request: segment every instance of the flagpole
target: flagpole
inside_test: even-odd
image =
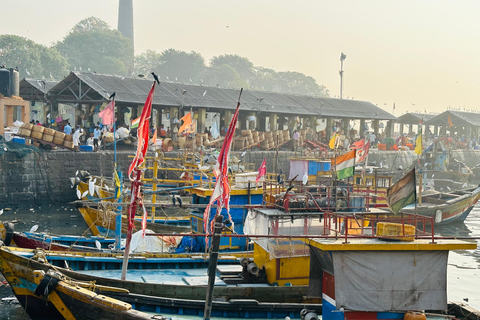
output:
[[[117,159],[116,142],[116,124],[115,109],[114,107],[113,114],[113,126],[114,144],[114,162],[115,168],[116,170]],[[113,97],[113,101],[115,101],[115,97]]]

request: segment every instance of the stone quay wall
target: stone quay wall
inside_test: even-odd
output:
[[[112,178],[114,166],[114,151],[94,152],[76,152],[52,151],[50,152],[33,152],[19,158],[15,153],[7,152],[0,157],[0,209],[7,205],[26,204],[63,203],[76,200],[75,192],[71,188],[70,178],[75,176],[77,170],[85,170],[94,175],[99,175]],[[254,163],[256,169],[266,157],[267,172],[277,172],[281,169],[288,180],[289,166],[289,158],[295,156],[295,152],[283,151],[247,151],[242,157],[242,152],[231,152],[244,163]],[[407,168],[417,159],[413,151],[381,151],[371,150],[369,157],[369,162],[378,165],[382,162],[390,168]],[[456,151],[454,156],[472,166],[480,162],[480,151]],[[117,152],[117,165],[125,175],[134,153],[131,149]],[[172,152],[167,152],[164,157],[178,157],[180,153]],[[153,152],[149,152],[150,157]]]

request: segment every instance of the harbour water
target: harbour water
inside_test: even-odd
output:
[[[29,231],[34,225],[38,225],[38,232],[46,232],[57,234],[87,235],[86,226],[81,216],[74,206],[68,205],[54,205],[50,206],[21,208],[14,207],[4,211],[1,217],[2,221],[10,221],[15,220],[15,231]],[[480,309],[480,296],[477,291],[480,286],[480,249],[450,252],[448,271],[448,301],[466,302],[477,309]],[[436,234],[443,236],[468,237],[480,237],[480,203],[472,211],[464,223],[456,223],[436,228]],[[2,301],[0,305],[0,319],[19,320],[28,320],[29,318],[19,304]],[[0,299],[13,297],[10,287],[0,282]],[[187,317],[171,316],[176,320],[186,320]],[[479,247],[480,247],[480,240],[475,240]]]

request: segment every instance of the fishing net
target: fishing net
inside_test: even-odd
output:
[[[2,135],[0,135],[0,157],[7,153],[11,153],[15,154],[17,158],[22,158],[31,153],[36,152],[43,152],[43,150],[31,145],[25,145],[10,141],[6,141]]]

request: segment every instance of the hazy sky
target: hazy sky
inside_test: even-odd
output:
[[[149,0],[134,0],[135,54],[151,49],[160,52],[169,48],[200,53],[208,62],[213,56],[224,54],[237,54],[247,58],[256,65],[280,71],[298,71],[315,78],[318,83],[327,87],[332,97],[339,95],[340,54],[345,52],[343,96],[371,102],[390,112],[395,101],[395,116],[400,115],[407,111],[440,112],[448,108],[480,109],[480,63],[476,61],[480,56],[480,1],[468,0],[404,0],[400,1],[384,0],[310,0],[288,1],[282,0],[240,1],[218,0],[179,0],[171,1]],[[0,34],[15,34],[26,37],[38,43],[49,45],[63,38],[74,25],[84,18],[95,16],[109,23],[113,28],[117,28],[118,0],[23,0],[19,1],[1,0],[2,16]]]

